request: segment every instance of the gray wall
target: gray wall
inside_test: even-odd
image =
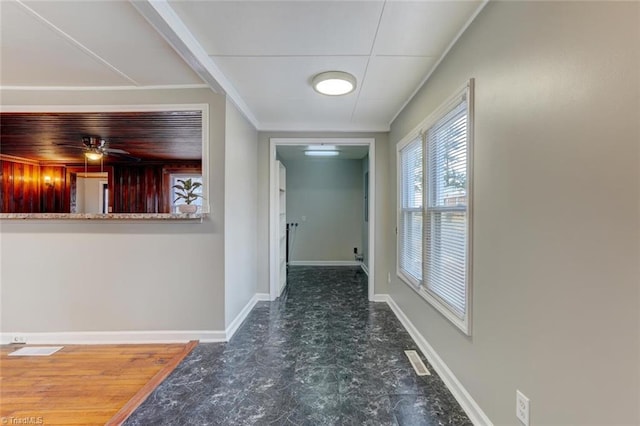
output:
[[[139,221],[126,223],[97,221],[1,221],[1,331],[6,332],[106,331],[151,330],[224,330],[224,209],[225,161],[224,151],[225,99],[207,89],[186,90],[74,91],[2,91],[2,103],[6,105],[86,105],[164,104],[209,103],[209,199],[211,214],[203,223],[185,222],[153,222]],[[189,259],[189,268],[185,267],[184,259]]]
[[[227,101],[226,114],[225,157],[225,319],[227,328],[256,292],[257,280],[257,182],[257,132],[249,122],[242,116],[231,102]]]
[[[327,137],[344,138],[375,138],[376,194],[375,205],[376,223],[375,235],[376,241],[376,247],[375,260],[376,264],[375,289],[376,294],[387,294],[388,255],[389,241],[390,234],[386,232],[389,228],[388,179],[389,181],[388,157],[389,153],[387,133],[364,133],[284,132],[259,132],[258,137],[258,275],[258,292],[269,293],[269,148],[270,138],[285,138],[289,137],[306,138],[323,138]]]
[[[466,337],[406,285],[394,277],[389,292],[495,424],[515,424],[515,392],[518,388],[531,399],[531,425],[639,425],[639,244],[640,48],[640,2],[490,2],[455,46],[426,85],[393,123],[390,138],[391,176],[395,176],[395,144],[471,77],[476,77],[474,264],[473,337]],[[388,268],[395,268],[395,249],[390,249]],[[396,187],[392,183],[389,200],[395,200]],[[395,222],[395,203],[388,208]]]
[[[286,168],[286,210],[287,222],[298,222],[291,252],[290,261],[354,261],[353,247],[362,250],[363,198],[362,160],[346,160],[331,158],[308,158],[296,160],[287,160],[281,161]]]

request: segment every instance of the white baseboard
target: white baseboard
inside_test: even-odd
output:
[[[256,293],[225,331],[209,330],[177,330],[125,331],[89,331],[67,332],[6,332],[0,333],[0,344],[22,343],[33,344],[134,344],[157,343],[180,343],[197,340],[203,343],[228,341],[233,335],[258,301],[270,301],[268,293]]]
[[[233,336],[242,323],[246,318],[255,306],[258,301],[269,301],[270,297],[268,293],[256,293],[249,301],[241,311],[226,329],[225,333],[226,341],[229,341]]]
[[[355,261],[307,261],[303,260],[301,261],[290,261],[288,265],[295,266],[357,266],[361,263],[354,260]]]
[[[374,294],[372,299],[370,300],[374,302],[384,303],[388,303],[389,297],[389,295],[387,294]]]
[[[360,264],[361,268],[368,277],[369,275],[369,270],[367,266],[363,263]]]
[[[252,297],[234,319],[226,328],[225,333],[226,341],[229,341],[233,336],[242,323],[246,318],[258,301],[258,295],[254,294]]]
[[[63,332],[10,332],[0,333],[0,344],[8,344],[18,342],[30,344],[133,344],[156,343],[181,343],[196,340],[203,342],[222,342],[226,340],[224,331],[203,330],[153,331],[97,331]]]
[[[399,320],[414,340],[420,349],[466,413],[474,425],[493,426],[492,422],[475,401],[438,354],[395,302],[391,296],[387,295],[375,295],[374,302],[376,297],[384,298]]]
[[[257,301],[270,301],[270,297],[269,293],[256,293],[255,296],[257,299]]]

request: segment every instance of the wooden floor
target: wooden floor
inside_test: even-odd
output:
[[[0,414],[3,424],[16,424],[25,418],[31,420],[31,424],[60,425],[88,425],[121,424],[198,343],[196,341],[187,344],[121,345],[69,345],[49,357],[16,357],[7,355],[25,345],[7,345],[0,347]]]

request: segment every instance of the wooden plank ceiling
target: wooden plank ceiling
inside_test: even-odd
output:
[[[202,112],[196,111],[115,112],[47,113],[0,113],[0,153],[43,162],[70,163],[84,162],[83,137],[93,137],[106,140],[108,148],[126,150],[130,155],[110,155],[104,159],[108,162],[134,161],[131,157],[137,157],[144,161],[197,160],[201,159],[202,142]]]

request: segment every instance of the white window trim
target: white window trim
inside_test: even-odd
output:
[[[199,195],[201,196],[199,204],[196,204],[198,209],[197,213],[202,213],[205,206],[204,197],[204,177],[202,173],[192,172],[178,172],[169,172],[169,187],[170,213],[179,213],[178,208],[180,204],[176,204],[175,197],[176,197],[175,192],[173,185],[175,184],[174,180],[179,178],[184,179],[194,178],[202,180]]]
[[[472,319],[473,259],[473,192],[474,118],[474,79],[470,79],[463,87],[458,90],[445,102],[427,117],[398,143],[396,149],[397,192],[396,237],[396,275],[412,289],[420,295],[433,307],[452,323],[467,335],[472,336]],[[467,163],[468,167],[467,186],[467,252],[465,273],[466,277],[466,298],[465,315],[461,318],[455,313],[436,295],[429,291],[425,285],[402,272],[399,261],[400,252],[399,229],[402,210],[402,175],[400,151],[418,137],[423,134],[454,107],[461,96],[466,94],[468,109],[467,134]],[[426,161],[427,149],[423,144],[423,182],[426,178]],[[424,223],[426,216],[426,200],[423,199],[423,233],[422,242],[425,242],[424,234],[426,230]],[[424,259],[423,261],[423,280],[424,278]],[[425,251],[423,246],[423,257]]]

